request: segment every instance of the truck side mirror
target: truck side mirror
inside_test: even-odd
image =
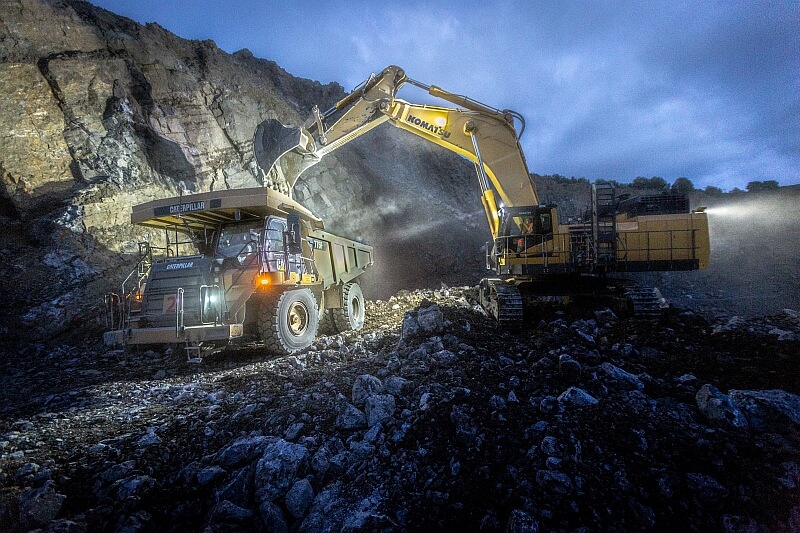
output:
[[[294,213],[287,215],[287,231],[286,229],[284,240],[286,244],[288,253],[293,255],[296,254],[302,254],[302,236],[301,231],[300,218],[298,214]]]

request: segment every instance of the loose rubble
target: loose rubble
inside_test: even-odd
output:
[[[532,326],[517,332],[502,332],[455,287],[434,291],[401,292],[387,301],[368,302],[368,323],[362,332],[319,337],[312,347],[289,357],[263,357],[258,347],[232,348],[195,366],[183,362],[180,351],[122,353],[90,344],[56,347],[32,346],[13,360],[3,360],[0,432],[0,529],[59,531],[403,531],[407,530],[566,531],[667,529],[726,531],[797,531],[800,527],[800,321],[794,312],[757,320],[713,324],[691,312],[672,309],[658,321],[619,319],[606,309],[588,317],[568,309],[542,308]]]

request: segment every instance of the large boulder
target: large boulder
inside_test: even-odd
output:
[[[751,429],[761,432],[789,433],[800,433],[800,396],[781,390],[731,390],[729,393],[731,404],[741,411],[746,418]]]
[[[406,313],[403,320],[402,335],[402,339],[411,339],[421,336],[429,336],[443,331],[444,325],[444,318],[440,307],[436,304],[428,304],[430,305],[421,306],[417,309]]]
[[[255,476],[255,492],[259,503],[267,501],[274,502],[278,499],[284,497],[297,480],[304,475],[309,461],[309,453],[306,447],[280,439],[267,447],[256,465]]]
[[[340,409],[335,422],[337,428],[348,430],[352,430],[362,428],[367,425],[367,420],[364,412],[360,410],[352,404],[346,403]]]
[[[598,400],[579,387],[570,387],[560,395],[559,394],[558,400],[561,404],[578,408],[591,406],[597,404]]]
[[[723,393],[711,384],[705,384],[698,391],[695,396],[695,400],[697,405],[700,410],[712,424],[721,427],[744,429],[748,429],[748,422],[743,412],[732,402],[731,397]]]
[[[600,370],[606,381],[614,388],[625,390],[644,390],[644,384],[637,376],[622,369],[608,362],[605,362],[600,365]]]
[[[370,395],[382,393],[384,388],[382,382],[376,377],[368,374],[364,374],[357,377],[354,382],[352,389],[352,403],[357,406],[363,405],[365,401]]]
[[[221,449],[215,454],[214,461],[224,468],[234,468],[250,462],[261,456],[264,450],[268,445],[273,443],[276,439],[263,436],[252,436],[250,437],[242,437],[235,440]]]
[[[395,409],[395,399],[393,395],[389,394],[380,394],[368,397],[365,404],[367,425],[372,427],[380,423],[384,423],[392,419]]]
[[[60,510],[66,496],[56,491],[55,484],[52,480],[48,480],[45,484],[38,488],[25,491],[20,495],[19,502],[20,522],[27,525],[31,529],[45,524],[56,517]]]

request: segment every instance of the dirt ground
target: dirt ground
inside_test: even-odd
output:
[[[800,468],[797,463],[800,426],[776,413],[766,427],[743,428],[711,420],[696,401],[705,384],[727,393],[733,390],[780,390],[791,396],[800,394],[800,321],[788,314],[747,322],[712,323],[691,311],[672,309],[658,321],[618,319],[606,313],[584,315],[557,308],[542,308],[520,332],[502,332],[456,289],[400,293],[389,300],[370,302],[364,331],[320,338],[311,348],[293,356],[265,357],[258,346],[231,349],[191,366],[178,351],[111,352],[95,344],[31,346],[3,362],[0,413],[1,520],[6,530],[42,527],[52,531],[315,530],[328,528],[366,531],[422,529],[541,530],[792,530],[800,524]],[[377,383],[372,400],[390,402],[391,411],[378,422],[357,390],[365,383]],[[291,456],[281,445],[302,453],[303,460],[269,474],[267,458]],[[414,333],[414,325],[430,312],[437,317],[434,330]],[[293,502],[301,485],[311,491],[304,508]],[[257,443],[245,454],[242,441]]]

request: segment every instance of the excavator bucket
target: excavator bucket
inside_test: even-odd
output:
[[[302,128],[286,126],[276,119],[268,119],[257,126],[253,141],[253,148],[256,161],[266,175],[273,173],[273,179],[287,184],[290,191],[298,178],[305,170],[317,163],[321,159],[314,154],[314,143],[310,135]]]

